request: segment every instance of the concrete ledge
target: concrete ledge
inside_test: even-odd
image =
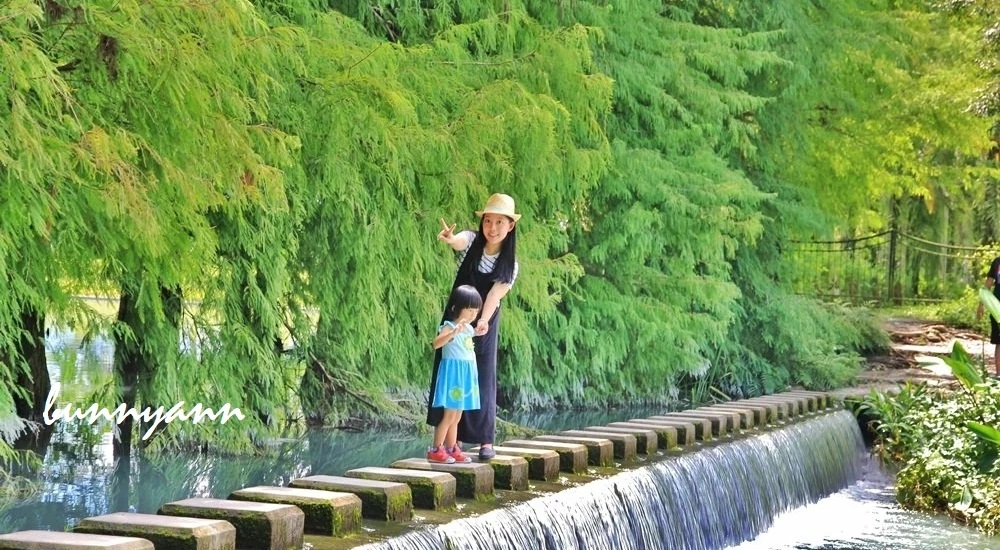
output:
[[[148,540],[139,538],[55,531],[28,530],[0,535],[0,550],[88,550],[92,549],[113,550],[154,550],[154,544]]]
[[[631,428],[624,427],[602,426],[590,426],[582,429],[585,432],[591,432],[603,434],[619,434],[630,435],[635,438],[636,448],[636,452],[648,455],[655,455],[658,445],[657,433],[653,430],[648,428],[635,427]],[[676,431],[673,431],[674,439],[672,443],[676,447]]]
[[[582,473],[586,471],[588,460],[588,451],[586,446],[578,444],[543,441],[527,440],[508,440],[501,445],[525,448],[530,448],[554,451],[558,453],[560,461],[560,470],[569,473]]]
[[[388,482],[327,475],[315,475],[292,480],[289,485],[295,488],[313,489],[317,490],[352,493],[360,498],[362,505],[362,516],[371,519],[394,521],[408,521],[412,516],[412,493],[410,487],[404,483]]]
[[[519,456],[512,456],[498,455],[488,460],[479,460],[475,453],[470,453],[473,462],[490,466],[493,470],[494,482],[494,487],[500,489],[522,491],[528,489],[529,469],[529,461]],[[555,461],[556,476],[558,472],[558,458],[556,455]]]
[[[675,428],[677,435],[677,440],[679,445],[692,444],[707,437],[710,439],[710,421],[703,423],[699,422],[697,426],[693,421],[681,419],[663,420],[657,420],[646,418],[630,419],[628,423],[635,423],[648,426],[669,426]],[[705,423],[709,424],[706,436]]]
[[[613,457],[628,462],[636,460],[637,450],[637,437],[632,434],[607,432],[602,432],[587,430],[568,430],[557,433],[557,435],[562,436],[586,438],[596,438],[609,440],[612,444],[612,449]]]
[[[433,463],[424,458],[409,458],[395,461],[391,464],[392,468],[408,470],[423,470],[447,473],[454,477],[456,485],[456,496],[464,498],[471,498],[479,500],[487,500],[494,497],[494,470],[490,465],[477,463],[449,464]]]
[[[413,507],[436,510],[454,508],[456,495],[456,480],[453,475],[439,471],[419,470],[406,470],[395,468],[367,467],[349,470],[345,473],[345,477],[390,482],[398,482],[407,484],[411,488]]]
[[[756,419],[757,413],[752,409],[748,407],[740,408],[729,407],[722,405],[714,405],[693,409],[697,411],[714,412],[722,412],[734,415],[734,417],[738,419],[737,426],[739,430],[753,429],[758,423]],[[763,407],[759,408],[761,416],[764,416]]]
[[[558,434],[548,434],[534,437],[531,440],[577,444],[581,444],[586,447],[588,456],[588,464],[601,467],[609,467],[613,466],[614,452],[614,447],[612,441],[607,438],[602,438],[593,434],[589,434],[585,436]]]
[[[656,423],[640,420],[634,420],[626,422],[617,422],[609,423],[608,426],[618,428],[652,430],[656,433],[658,448],[666,450],[672,449],[676,447],[695,443],[695,433],[693,424],[680,423],[668,425],[663,423]]]
[[[289,548],[300,548],[303,542],[304,526],[304,513],[295,506],[282,504],[237,501],[209,498],[193,498],[163,504],[157,513],[169,516],[224,520],[232,524],[236,529],[236,547],[257,550],[285,550]]]
[[[493,447],[499,456],[519,457],[528,461],[528,475],[530,479],[545,481],[551,481],[558,478],[560,463],[559,454],[554,451],[534,448],[528,448],[516,446],[498,446]],[[470,452],[477,452],[479,447],[474,447]]]
[[[146,539],[153,543],[157,549],[166,548],[173,550],[234,550],[236,546],[236,528],[226,520],[207,519],[120,512],[81,519],[75,528],[75,532],[83,533],[128,536]]]
[[[304,533],[332,536],[340,536],[359,530],[361,525],[361,512],[362,504],[360,499],[356,494],[287,487],[256,486],[235,491],[227,497],[232,500],[260,502],[294,505],[304,512]]]
[[[687,412],[674,412],[648,417],[648,420],[657,421],[679,421],[693,423],[695,427],[696,438],[705,441],[710,440],[714,437],[718,437],[726,434],[726,428],[727,420],[720,415],[691,413]]]

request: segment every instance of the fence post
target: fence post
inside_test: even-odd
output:
[[[901,297],[897,294],[895,286],[896,282],[897,252],[897,237],[898,233],[896,224],[897,202],[895,199],[891,199],[891,208],[890,235],[887,277],[888,292],[887,296],[892,304],[899,305]]]

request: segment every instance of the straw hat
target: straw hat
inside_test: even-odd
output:
[[[483,210],[474,212],[479,218],[488,213],[500,214],[509,217],[515,222],[519,220],[521,215],[515,213],[515,203],[513,198],[505,194],[496,193],[489,197]]]

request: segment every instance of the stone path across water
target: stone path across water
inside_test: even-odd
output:
[[[303,540],[317,548],[351,548],[399,534],[412,526],[413,521],[436,513],[444,521],[477,503],[490,503],[501,492],[507,500],[529,499],[540,494],[531,484],[565,485],[563,476],[577,476],[583,481],[603,477],[712,442],[745,435],[841,407],[840,402],[821,392],[793,391],[718,404],[602,426],[593,426],[530,438],[497,443],[497,459],[464,465],[433,464],[419,457],[349,471],[344,477],[316,474],[290,481],[290,487],[259,486],[236,491],[225,499],[191,499],[165,504],[158,515],[119,513],[83,519],[73,533],[26,531],[0,535],[0,550],[71,549],[143,550],[161,546],[179,549],[218,550],[250,549],[287,550],[300,547]]]

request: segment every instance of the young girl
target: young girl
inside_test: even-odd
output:
[[[441,420],[435,427],[432,446],[428,448],[427,460],[438,463],[471,462],[471,458],[463,454],[457,444],[457,430],[463,411],[479,409],[480,405],[479,387],[475,352],[472,339],[475,331],[470,324],[477,317],[482,305],[482,298],[474,286],[460,285],[453,290],[445,309],[444,320],[432,344],[434,350],[441,349],[441,359],[437,366],[438,373],[431,401],[433,407],[441,407],[443,411]]]

